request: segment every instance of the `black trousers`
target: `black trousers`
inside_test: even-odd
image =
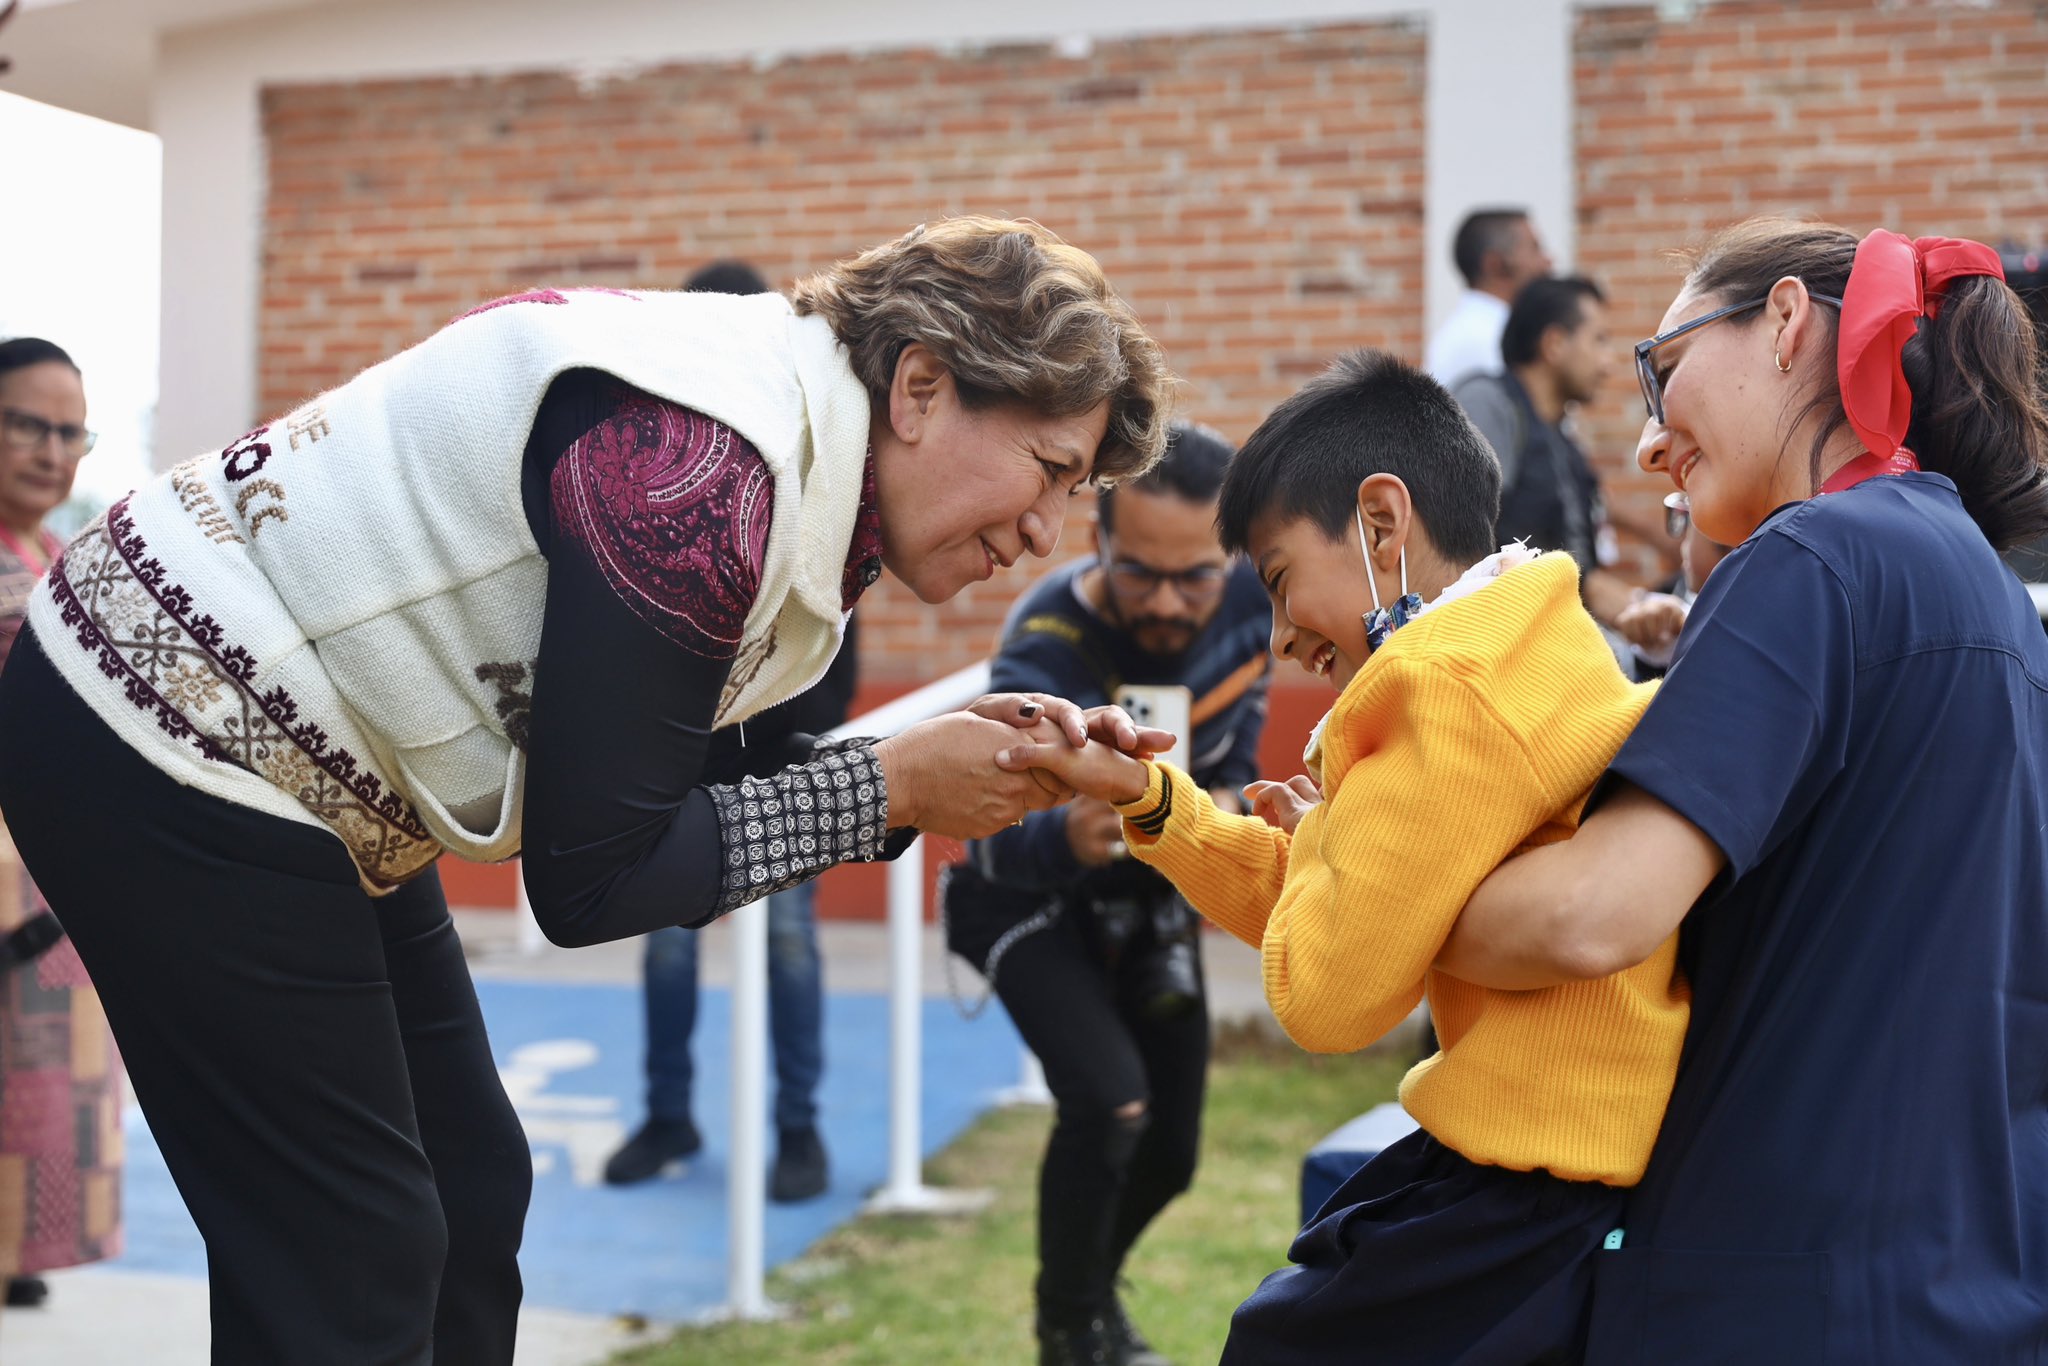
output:
[[[24,630],[0,679],[0,801],[25,862],[78,948],[104,1002],[138,1099],[208,1249],[214,1363],[308,1366],[503,1366],[511,1361],[521,1287],[516,1258],[531,1181],[531,1155],[492,1061],[475,994],[436,876],[431,872],[385,898],[365,895],[342,843],[323,831],[234,805],[173,781],[121,742],[56,674],[32,633]]]
[[[1364,1163],[1299,1233],[1288,1253],[1294,1265],[1270,1275],[1235,1312],[1220,1366],[1573,1366],[1585,1357],[1594,1266],[1607,1235],[1621,1225],[1627,1192],[1619,1188],[1475,1164],[1419,1130]]]
[[[1084,912],[1068,911],[1047,928],[1017,941],[1000,962],[995,988],[1023,1038],[1042,1062],[1057,1110],[1040,1177],[1038,1306],[1042,1320],[1057,1325],[1081,1325],[1106,1306],[1127,1253],[1148,1224],[1191,1183],[1196,1166],[1210,1043],[1206,1001],[1168,1019],[1152,1019],[1136,1008],[1088,934]],[[1142,1117],[1119,1117],[1134,1101],[1144,1103]]]

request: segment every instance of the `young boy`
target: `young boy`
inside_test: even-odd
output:
[[[1322,792],[1265,784],[1259,798],[1286,825],[1222,813],[1185,774],[1093,745],[1020,744],[1004,766],[1038,765],[1122,811],[1131,854],[1163,871],[1202,913],[1262,951],[1268,1001],[1291,1037],[1312,1051],[1353,1051],[1381,1037],[1428,995],[1443,1047],[1404,1078],[1400,1098],[1422,1129],[1367,1163],[1295,1240],[1292,1267],[1272,1275],[1235,1314],[1225,1363],[1355,1362],[1518,1366],[1579,1360],[1595,1252],[1619,1244],[1623,1194],[1643,1175],[1671,1088],[1688,1017],[1688,991],[1675,971],[1675,938],[1643,965],[1609,977],[1523,994],[1485,990],[1435,972],[1432,963],[1477,884],[1516,851],[1570,836],[1594,784],[1647,705],[1651,688],[1628,683],[1580,599],[1571,558],[1492,548],[1500,479],[1494,455],[1441,386],[1383,353],[1350,354],[1275,410],[1232,462],[1219,503],[1223,544],[1250,556],[1275,605],[1272,652],[1329,681],[1340,693],[1305,756]]]

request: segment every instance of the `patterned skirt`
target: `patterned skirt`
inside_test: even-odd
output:
[[[122,1155],[120,1068],[105,1014],[73,945],[67,938],[30,963],[0,968],[0,1275],[24,1275],[111,1258],[120,1251],[120,1182]],[[27,906],[42,905],[8,848],[0,852],[0,872],[21,876]]]

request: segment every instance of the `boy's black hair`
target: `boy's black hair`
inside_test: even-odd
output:
[[[1597,284],[1585,276],[1541,277],[1528,283],[1515,295],[1503,333],[1501,345],[1503,362],[1510,367],[1528,366],[1539,358],[1543,335],[1552,327],[1563,327],[1569,334],[1584,322],[1586,300],[1605,305],[1606,297]]]
[[[1113,532],[1115,499],[1118,487],[1135,489],[1150,493],[1169,493],[1185,501],[1200,505],[1216,501],[1234,450],[1222,435],[1206,427],[1178,420],[1171,426],[1164,456],[1143,475],[1100,490],[1097,496],[1097,517],[1104,532]]]
[[[1252,524],[1268,513],[1291,519],[1307,518],[1332,540],[1352,524],[1359,484],[1370,475],[1388,472],[1404,481],[1432,545],[1454,564],[1474,563],[1492,553],[1501,492],[1500,466],[1492,450],[1443,386],[1385,351],[1366,349],[1347,353],[1273,410],[1232,460],[1222,487],[1218,523],[1223,547],[1234,553],[1246,549]]]

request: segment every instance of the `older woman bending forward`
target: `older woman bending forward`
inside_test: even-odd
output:
[[[1070,733],[1138,739],[1121,715],[1000,697],[888,739],[723,761],[711,735],[813,684],[839,647],[844,613],[885,565],[929,603],[1055,545],[1075,486],[1144,469],[1163,447],[1168,382],[1160,354],[1089,257],[1032,225],[968,218],[918,230],[804,281],[784,297],[541,290],[489,304],[345,385],[134,492],[78,537],[39,589],[0,689],[0,794],[24,857],[99,984],[141,1102],[209,1251],[215,1362],[502,1364],[511,1360],[530,1157],[502,1089],[433,865],[441,852],[494,860],[522,852],[535,914],[557,943],[586,944],[709,919],[845,861],[887,858],[913,828],[981,837],[1062,795],[992,761],[1044,705]]]

